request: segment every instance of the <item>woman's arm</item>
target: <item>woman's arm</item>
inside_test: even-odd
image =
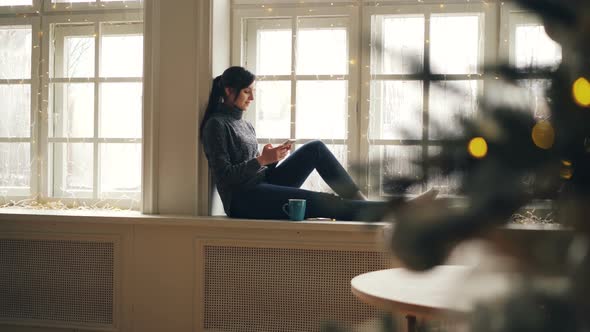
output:
[[[229,132],[227,125],[217,120],[212,118],[207,123],[204,128],[203,138],[204,149],[210,166],[213,171],[216,178],[230,185],[236,185],[246,182],[256,175],[261,166],[257,158],[253,158],[236,164],[231,163],[228,140]]]

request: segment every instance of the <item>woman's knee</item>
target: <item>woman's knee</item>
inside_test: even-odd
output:
[[[326,145],[320,140],[313,140],[306,144],[307,145],[308,145],[315,148],[326,148]]]
[[[321,141],[319,140],[315,140],[309,142],[302,147],[310,150],[318,154],[328,150],[327,146]]]

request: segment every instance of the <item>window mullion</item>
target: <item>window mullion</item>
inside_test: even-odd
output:
[[[38,130],[40,134],[38,142],[39,146],[39,154],[41,159],[39,171],[39,184],[40,188],[39,193],[41,198],[48,198],[54,185],[53,178],[53,170],[49,176],[52,167],[49,164],[49,156],[52,149],[49,145],[48,139],[49,135],[49,106],[50,74],[50,61],[51,57],[49,53],[51,48],[52,39],[53,37],[50,31],[49,24],[45,18],[41,16],[41,27],[43,31],[40,56],[43,60],[42,63],[40,76],[41,90],[41,99],[40,104],[41,114],[38,118],[37,124],[39,128]]]
[[[370,131],[370,117],[376,115],[371,113],[371,104],[380,99],[380,91],[375,91],[373,82],[375,82],[377,76],[376,72],[381,72],[382,53],[374,51],[383,38],[382,31],[382,19],[368,13],[363,16],[362,23],[362,36],[369,36],[367,40],[362,40],[361,51],[363,52],[362,73],[359,83],[361,87],[361,113],[358,118],[360,123],[359,140],[359,144],[360,154],[359,159],[362,169],[362,175],[359,183],[367,195],[371,195],[374,182],[371,178],[371,170],[374,166],[375,160],[371,160],[371,146],[375,145],[375,141],[371,136],[377,134]],[[377,159],[379,170],[383,169],[382,158]]]
[[[363,186],[361,179],[363,178],[362,171],[356,167],[349,167],[354,164],[357,165],[360,155],[360,133],[361,129],[359,120],[361,109],[361,65],[361,33],[360,31],[362,22],[361,11],[357,8],[351,10],[347,18],[347,36],[348,58],[350,59],[348,63],[348,75],[344,78],[347,82],[347,91],[348,97],[346,127],[346,167],[361,190],[362,192]]]
[[[297,81],[296,70],[296,51],[297,45],[298,23],[298,16],[292,16],[291,21],[292,36],[291,41],[291,87],[290,120],[290,138],[296,138],[296,100],[297,92],[296,85]]]
[[[41,36],[39,32],[41,27],[41,22],[39,18],[34,18],[32,24],[32,56],[30,89],[31,107],[31,147],[30,153],[31,155],[31,173],[30,196],[37,197],[41,193],[42,187],[42,174],[43,146],[40,141],[40,137],[42,137],[40,109],[42,100],[40,89],[40,71],[42,71],[40,58],[41,54]]]
[[[429,75],[424,75],[423,88],[423,112],[422,139],[421,143],[422,151],[422,160],[427,160],[428,154],[429,126],[429,113],[430,85],[431,81]],[[425,15],[424,44],[424,63],[423,72],[430,74],[430,27],[431,13],[427,12]],[[427,171],[429,166],[424,163],[422,165],[422,173],[425,181],[428,177]],[[424,191],[427,188],[423,188]]]
[[[100,170],[99,167],[100,164],[99,159],[100,157],[98,140],[99,134],[99,96],[100,90],[98,80],[97,80],[100,76],[100,59],[99,59],[101,47],[100,41],[102,32],[100,28],[100,22],[95,21],[95,59],[95,70],[94,77],[95,75],[94,88],[94,131],[93,154],[93,198],[97,199],[100,191],[99,184],[100,186],[99,175]]]

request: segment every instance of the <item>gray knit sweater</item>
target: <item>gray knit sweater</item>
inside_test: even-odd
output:
[[[253,126],[248,122],[242,119],[243,111],[239,109],[220,105],[215,113],[213,113],[205,125],[202,136],[205,153],[222,201],[226,215],[231,216],[230,210],[233,191],[245,189],[261,182],[264,178],[267,167],[261,166],[256,158],[259,154],[255,131]]]

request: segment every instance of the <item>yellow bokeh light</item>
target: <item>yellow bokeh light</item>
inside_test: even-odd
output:
[[[560,171],[560,177],[563,179],[569,180],[573,177],[572,162],[568,160],[562,160],[562,167]]]
[[[468,151],[470,154],[472,156],[479,159],[485,157],[487,154],[488,148],[487,143],[483,137],[476,137],[472,139],[471,139],[468,144]]]
[[[577,104],[583,107],[586,107],[590,106],[590,83],[585,77],[580,77],[574,82],[572,90],[574,99]]]
[[[550,122],[546,121],[540,121],[533,127],[532,132],[532,140],[536,146],[542,149],[548,149],[552,147],[554,143],[555,137],[555,133],[553,128]]]
[[[571,168],[565,168],[561,170],[560,171],[560,177],[564,179],[569,180],[573,177],[573,172]]]

